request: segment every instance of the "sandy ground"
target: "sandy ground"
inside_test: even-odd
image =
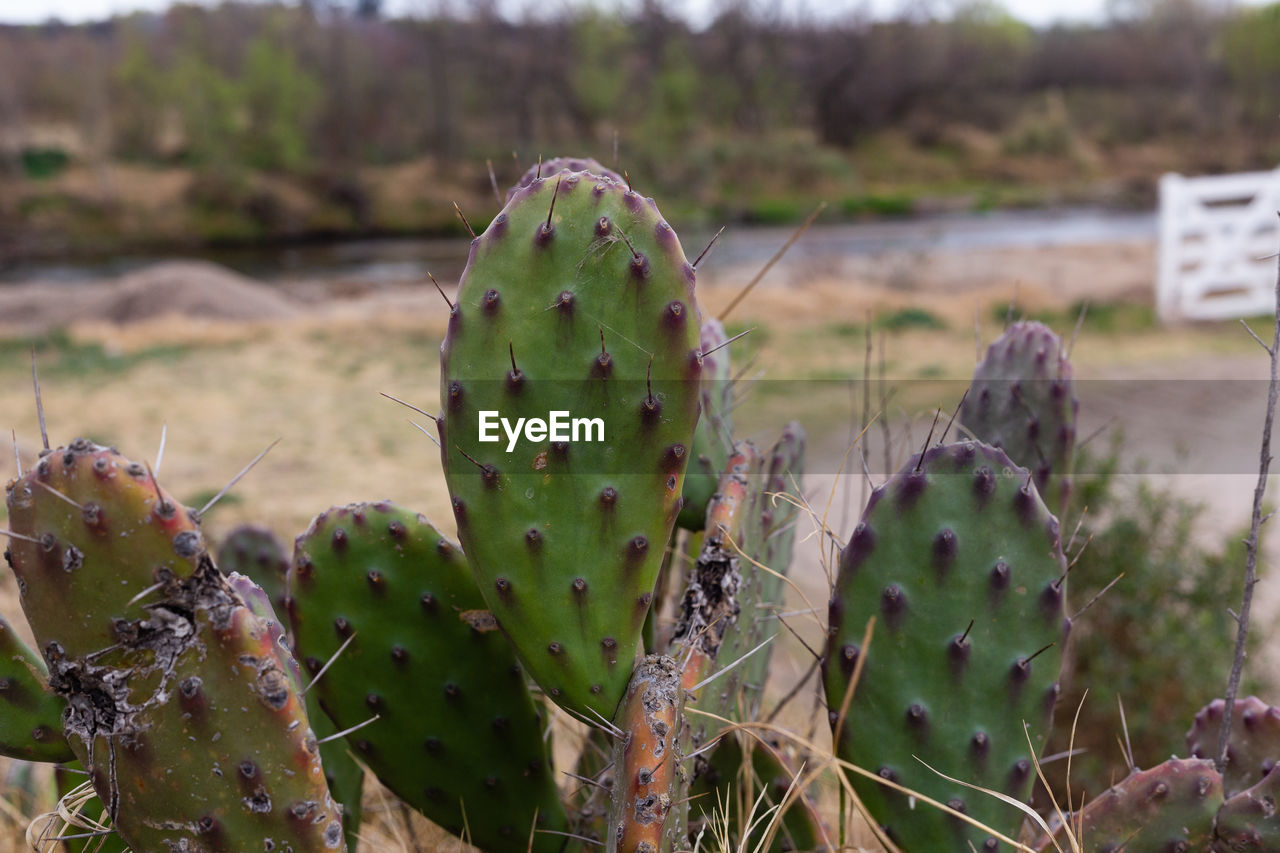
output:
[[[61,444],[82,433],[117,445],[131,457],[155,460],[163,423],[169,433],[160,477],[179,498],[199,505],[273,439],[284,439],[233,494],[208,516],[207,529],[214,540],[243,520],[266,523],[288,540],[330,504],[387,498],[417,508],[447,528],[453,525],[436,449],[408,421],[425,419],[377,395],[387,391],[431,412],[438,407],[438,349],[447,316],[442,299],[429,285],[383,289],[299,281],[271,289],[209,265],[183,263],[154,268],[122,279],[77,286],[19,285],[0,289],[0,342],[66,327],[74,344],[100,346],[98,362],[80,368],[62,351],[42,356],[44,402],[52,441]],[[768,376],[741,418],[746,434],[764,443],[792,416],[809,425],[812,451],[803,490],[840,538],[852,527],[865,489],[862,476],[837,476],[857,402],[845,392],[808,395],[781,388],[800,379],[862,377],[865,339],[840,329],[890,309],[921,305],[944,321],[945,330],[908,330],[885,337],[885,375],[890,382],[910,383],[925,376],[961,387],[970,374],[979,342],[1000,333],[994,310],[1015,297],[1019,311],[1062,310],[1079,301],[1149,300],[1155,258],[1147,244],[866,257],[836,270],[781,263],[733,314],[734,324],[757,329],[746,348],[761,355],[747,377]],[[1082,388],[1080,435],[1121,425],[1129,439],[1129,465],[1208,505],[1201,534],[1210,542],[1248,522],[1265,394],[1266,356],[1241,331],[1218,326],[1152,329],[1121,335],[1084,333],[1073,358]],[[22,465],[31,465],[40,447],[25,348],[11,345],[0,356],[0,428],[13,428]],[[794,569],[796,611],[817,610],[796,620],[797,631],[811,646],[820,643],[828,583],[821,536],[801,540]],[[902,460],[924,437],[933,405],[954,405],[951,396],[909,409],[905,400],[888,411],[895,460]],[[699,290],[704,313],[720,313],[754,271],[711,268]],[[780,644],[770,692],[780,695],[807,670],[809,654],[788,636]],[[1280,593],[1266,580],[1259,588],[1259,619],[1280,616]],[[18,616],[11,577],[0,580],[0,612]],[[806,715],[798,710],[791,724],[807,729]],[[0,470],[11,475],[14,463],[6,453]]]

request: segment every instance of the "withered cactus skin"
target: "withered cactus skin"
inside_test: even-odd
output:
[[[679,727],[684,701],[679,665],[668,656],[649,655],[636,667],[615,721],[621,732],[616,738],[613,752],[615,770],[607,850],[611,853],[653,853],[681,849],[683,841],[679,826],[668,820],[676,801],[680,776],[683,772],[683,756],[679,748]]]
[[[33,469],[7,486],[11,536],[7,555],[18,581],[22,605],[48,666],[52,690],[67,703],[63,726],[72,750],[85,765],[118,833],[136,853],[229,853],[252,850],[329,853],[346,849],[339,808],[329,795],[319,753],[286,651],[216,568],[205,547],[196,517],[157,485],[147,468],[84,439],[44,454]]]

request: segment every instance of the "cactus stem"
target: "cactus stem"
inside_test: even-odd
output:
[[[344,641],[334,653],[316,673],[307,686],[300,691],[300,696],[305,696],[310,689],[316,684],[330,667],[341,655],[348,647],[359,633],[353,631]]]
[[[448,306],[451,313],[454,311],[455,307],[454,303],[448,298],[443,289],[432,273],[429,270],[427,273],[430,279]]]
[[[270,444],[252,460],[238,473],[211,499],[199,510],[195,514],[197,518],[201,518],[220,500],[282,440],[278,438]]]
[[[453,204],[458,215],[462,222],[473,239],[477,236],[456,201]]]
[[[35,346],[33,345],[31,349],[32,380],[38,419],[44,451],[49,451],[50,447],[38,377]]]
[[[699,264],[707,255],[716,243],[727,227],[728,226],[722,226],[711,239],[707,245],[697,257],[695,261],[691,264],[692,268],[696,270]]]

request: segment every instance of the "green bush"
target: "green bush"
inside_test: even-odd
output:
[[[1236,625],[1227,608],[1238,609],[1243,585],[1244,560],[1241,531],[1221,531],[1209,549],[1193,535],[1205,506],[1153,485],[1148,478],[1120,475],[1118,463],[1121,440],[1117,438],[1106,456],[1077,463],[1089,475],[1078,478],[1063,536],[1070,538],[1083,505],[1089,508],[1068,560],[1093,536],[1069,575],[1069,599],[1077,609],[1120,574],[1123,578],[1074,623],[1068,663],[1047,756],[1069,749],[1072,719],[1083,701],[1073,746],[1086,751],[1072,758],[1071,789],[1077,801],[1082,790],[1094,796],[1128,773],[1119,740],[1125,737],[1117,697],[1123,701],[1129,741],[1137,767],[1149,767],[1186,750],[1185,735],[1197,710],[1224,693],[1233,653]],[[1065,807],[1065,760],[1045,766],[1055,795]],[[1241,695],[1267,690],[1257,671],[1247,674]],[[1251,647],[1265,643],[1267,627],[1254,621]]]

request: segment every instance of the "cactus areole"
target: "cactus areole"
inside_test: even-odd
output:
[[[442,348],[440,431],[444,468],[460,537],[481,593],[532,678],[553,700],[579,715],[612,717],[631,674],[666,543],[681,505],[682,486],[697,417],[702,364],[693,271],[675,234],[652,202],[606,176],[563,170],[520,187],[472,247]],[[586,420],[602,419],[605,441],[521,440],[512,444],[481,440],[480,412],[494,412],[511,423],[563,411]]]

